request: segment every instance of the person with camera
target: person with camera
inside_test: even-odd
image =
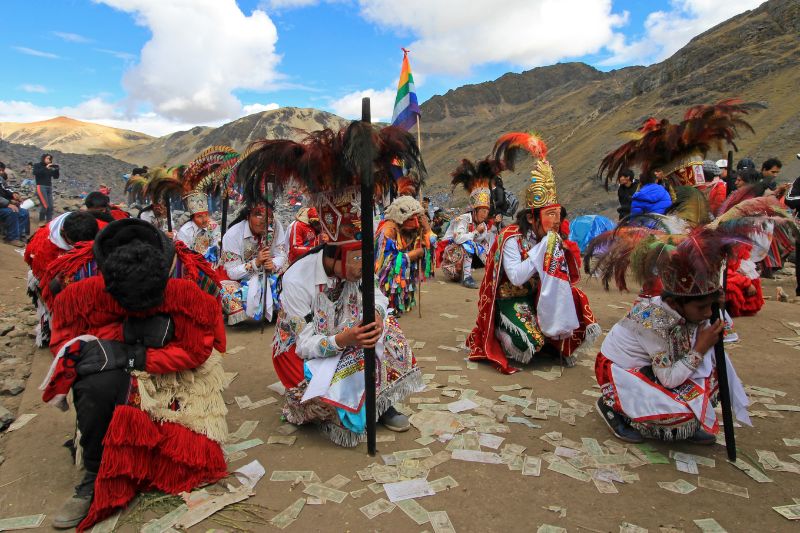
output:
[[[59,179],[59,166],[53,163],[53,158],[51,154],[44,154],[41,158],[40,162],[33,166],[33,174],[35,179],[36,193],[40,203],[39,218],[40,222],[48,222],[52,220],[53,216],[53,202],[52,179]]]

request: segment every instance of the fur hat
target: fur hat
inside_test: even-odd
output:
[[[422,214],[424,211],[421,205],[417,200],[410,196],[400,196],[394,200],[386,210],[385,213],[385,218],[401,225],[407,220],[416,215]]]

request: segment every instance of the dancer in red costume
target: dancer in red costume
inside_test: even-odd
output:
[[[547,148],[535,135],[512,133],[501,137],[495,145],[495,160],[503,160],[503,167],[513,171],[515,153],[525,149],[538,159],[525,197],[527,209],[517,214],[517,221],[503,230],[489,252],[485,276],[481,285],[476,325],[467,341],[471,360],[489,360],[503,373],[512,373],[519,370],[509,364],[509,358],[524,364],[548,346],[550,351],[562,357],[567,366],[573,366],[577,358],[575,352],[585,342],[590,344],[599,336],[600,328],[595,322],[586,295],[573,285],[579,280],[580,260],[573,247],[566,245],[560,233],[562,208],[557,202],[555,185],[551,165],[544,159]]]

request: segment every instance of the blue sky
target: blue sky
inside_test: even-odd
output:
[[[674,0],[670,1],[598,0],[506,0],[501,11],[494,0],[405,0],[100,0],[5,0],[4,38],[0,53],[5,75],[0,95],[0,121],[40,120],[60,114],[158,135],[200,124],[217,125],[253,112],[283,106],[315,107],[350,117],[357,112],[362,94],[372,96],[378,119],[390,114],[402,57],[401,46],[409,47],[420,102],[465,84],[492,80],[506,73],[563,61],[583,61],[603,70],[636,64],[649,64],[663,60],[700,32],[761,2],[750,0]]]

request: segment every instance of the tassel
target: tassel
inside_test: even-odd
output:
[[[144,411],[130,406],[121,405],[116,408],[103,441],[104,446],[129,446],[142,447],[151,449],[159,445],[161,438],[157,427]]]
[[[125,506],[136,496],[137,490],[137,485],[128,479],[123,477],[108,479],[101,479],[99,476],[95,483],[95,492],[91,507],[87,516],[77,527],[77,532],[82,532],[88,529],[97,523],[113,515],[116,510]]]

